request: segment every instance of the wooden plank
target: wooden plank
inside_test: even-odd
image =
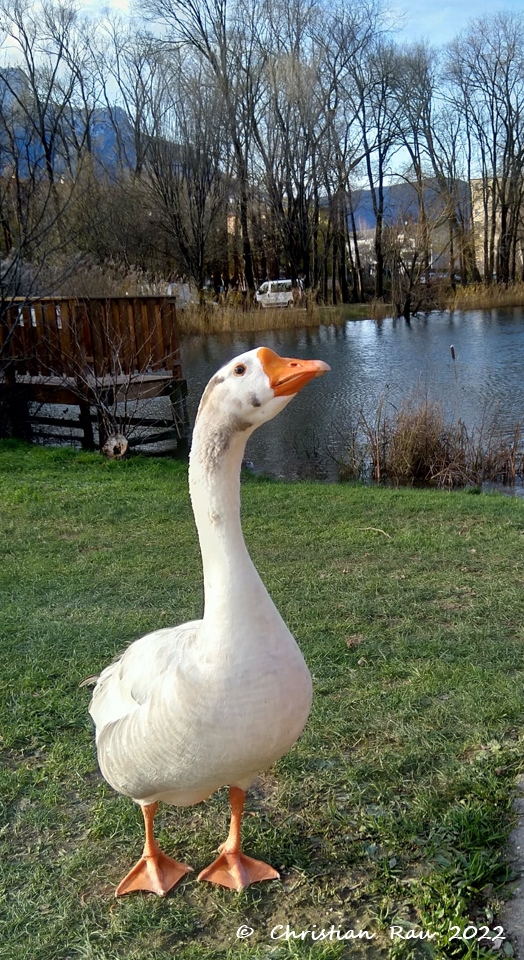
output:
[[[128,444],[130,448],[140,446],[167,441],[168,440],[178,440],[179,436],[176,430],[167,430],[164,432],[151,435],[146,435],[142,437],[132,437],[128,439]]]
[[[169,302],[164,300],[159,305],[159,317],[162,333],[163,349],[165,360],[165,366],[170,367],[172,362],[172,357],[173,349],[171,329]]]
[[[118,363],[112,362],[112,372],[113,376],[117,375],[127,367],[127,358],[129,347],[129,337],[126,338],[124,327],[122,321],[121,300],[118,298],[112,298],[108,302],[108,326],[110,331],[110,335],[113,340],[118,358]]]
[[[24,310],[24,325],[22,333],[24,348],[24,354],[26,362],[26,369],[32,375],[37,375],[41,373],[40,365],[38,355],[36,349],[36,344],[34,336],[34,321],[36,321],[36,314],[33,305],[28,305]]]
[[[129,336],[130,347],[128,360],[129,368],[124,372],[131,373],[138,369],[137,331],[135,324],[135,318],[133,301],[126,297],[125,306],[125,314]]]
[[[46,375],[52,372],[49,363],[50,360],[49,355],[44,310],[44,304],[40,301],[32,301],[29,306],[30,323],[29,327],[36,365],[37,372],[42,375]]]
[[[89,413],[89,380],[93,380],[93,389],[96,393],[104,386],[115,389],[119,397],[137,402],[171,394],[182,377],[174,298],[151,297],[85,298],[49,297],[31,301],[19,297],[13,304],[2,323],[0,331],[0,344],[10,341],[3,354],[14,359],[13,372],[27,389],[27,396],[36,403],[83,404],[86,430]],[[12,338],[8,326],[12,324]],[[113,359],[116,350],[119,359]]]
[[[135,339],[135,332],[132,307],[129,302],[129,298],[122,298],[118,300],[120,323],[122,334],[124,362],[122,371],[129,375],[133,373],[137,367]]]
[[[13,351],[14,346],[13,342],[19,335],[17,330],[18,316],[18,309],[9,306],[5,311],[0,320],[0,354],[4,358],[13,357],[17,355]]]
[[[126,427],[136,426],[151,427],[174,427],[174,422],[172,418],[160,418],[140,416],[126,416],[121,419]],[[96,421],[96,415],[91,412],[91,419]],[[118,416],[116,418],[118,421]]]
[[[72,345],[72,356],[74,376],[78,377],[79,371],[85,372],[90,369],[90,365],[92,356],[92,349],[90,339],[90,331],[86,315],[85,304],[75,299],[71,299],[69,307],[70,313],[70,325]]]
[[[132,302],[132,307],[135,335],[135,358],[136,369],[141,370],[145,370],[147,365],[147,355],[144,348],[144,342],[145,338],[143,317],[142,312],[142,304],[138,298],[133,298]]]
[[[18,316],[18,309],[9,306],[6,310],[0,320],[0,354],[3,359],[13,358],[17,355],[15,344],[19,338],[19,331],[17,330]]]
[[[37,320],[35,307],[33,304],[29,304],[24,311],[25,324],[23,329],[24,345],[26,353],[27,365],[28,372],[32,375],[38,375],[42,373],[41,364],[41,358],[38,354],[37,341],[35,334]]]
[[[137,328],[135,305],[135,298],[126,297],[120,301],[120,311],[122,328],[124,332],[124,339],[125,347],[123,369],[123,373],[129,376],[137,373],[140,368],[139,361],[140,328]]]
[[[83,429],[80,423],[78,414],[75,418],[63,417],[55,417],[39,415],[34,415],[30,414],[30,422],[33,424],[70,428],[72,426],[79,430]]]
[[[148,311],[148,303],[144,300],[139,301],[137,299],[135,308],[138,312],[140,317],[142,338],[139,347],[138,357],[139,363],[139,369],[144,370],[151,368],[151,334]]]
[[[37,373],[37,362],[34,356],[31,323],[30,308],[26,305],[23,307],[17,308],[18,318],[15,335],[13,337],[11,343],[11,356],[17,358],[17,372],[22,373]]]
[[[119,354],[119,345],[116,337],[112,318],[111,303],[111,298],[100,299],[99,316],[101,325],[100,329],[102,341],[102,354],[100,360],[100,367],[101,371],[112,375],[118,372],[119,366],[118,356]]]
[[[122,403],[124,399],[131,401],[153,399],[170,395],[172,391],[174,382],[171,377],[168,379],[149,379],[145,382],[138,379],[132,380],[129,384],[117,385],[117,401]]]
[[[178,360],[180,357],[180,346],[178,334],[177,316],[176,309],[176,302],[174,298],[168,302],[169,318],[170,345],[171,353],[177,356]]]
[[[152,332],[151,328],[148,301],[135,299],[135,310],[139,311],[142,328],[142,340],[141,347],[138,354],[138,370],[151,370],[152,358],[152,343],[151,336]]]
[[[72,329],[72,319],[74,316],[74,305],[72,301],[66,300],[60,300],[57,304],[57,310],[59,309],[60,324],[57,323],[63,367],[62,371],[65,377],[75,376],[76,371],[75,359],[77,351],[74,346],[75,340],[75,335]]]
[[[162,354],[162,369],[171,370],[171,362],[170,357],[171,351],[170,347],[169,324],[165,322],[165,302],[163,298],[157,302],[158,333],[161,344]]]
[[[165,300],[162,306],[163,327],[165,331],[165,343],[166,355],[169,359],[168,364],[176,376],[181,376],[181,365],[179,344],[176,317],[176,306],[174,300]]]
[[[88,390],[88,384],[74,385],[69,386],[58,377],[54,378],[34,378],[23,381],[18,380],[17,385],[24,393],[31,402],[66,405],[79,404],[87,399],[84,393],[84,388]],[[116,388],[116,402],[121,403],[126,399],[130,402],[138,402],[167,397],[174,398],[177,402],[187,391],[185,381],[174,380],[170,377],[164,378],[132,381],[128,390],[125,384],[120,384],[122,390],[121,394],[117,385],[112,385],[108,377],[108,389]],[[93,381],[93,390],[96,394],[102,385]],[[93,394],[90,403],[94,405],[97,397]]]
[[[86,302],[89,318],[89,322],[91,330],[91,339],[93,347],[93,370],[96,377],[102,376],[109,372],[112,345],[108,341],[106,326],[106,305],[103,299],[97,298]]]
[[[161,301],[157,299],[151,304],[150,309],[152,317],[152,349],[153,369],[161,369],[166,368],[167,360],[162,326],[161,309]]]
[[[93,366],[94,360],[94,352],[92,340],[92,334],[87,304],[85,300],[76,300],[74,305],[75,315],[75,324],[76,338],[78,349],[78,360],[80,368],[83,373],[87,372],[88,368]]]
[[[148,300],[143,302],[142,307],[146,319],[145,348],[147,356],[147,369],[154,370],[159,353],[157,341],[156,328],[156,324],[155,301]]]
[[[81,398],[78,393],[71,389],[66,387],[49,384],[24,383],[22,386],[29,400],[29,401],[48,404],[72,405],[80,403]]]
[[[48,371],[60,373],[64,368],[60,338],[57,323],[56,301],[47,301],[42,303],[43,336],[47,342],[48,356]]]

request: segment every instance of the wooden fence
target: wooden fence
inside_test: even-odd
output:
[[[11,422],[10,432],[25,437],[43,434],[53,438],[64,434],[64,427],[82,432],[81,442],[84,447],[102,446],[110,432],[130,432],[141,426],[141,439],[133,438],[135,445],[159,440],[158,428],[180,440],[186,437],[189,429],[185,400],[186,386],[182,371],[174,299],[148,296],[109,298],[46,298],[35,300],[16,300],[6,304],[0,314],[0,398]],[[167,396],[171,402],[171,415],[160,417],[141,414],[140,401]],[[55,413],[34,408],[41,404],[74,407],[74,411]],[[128,404],[131,400],[138,402],[130,415]]]

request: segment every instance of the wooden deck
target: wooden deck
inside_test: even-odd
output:
[[[187,439],[189,426],[186,403],[186,386],[181,365],[174,299],[154,297],[104,298],[77,299],[57,297],[11,303],[0,321],[0,399],[9,412],[12,434],[26,438],[42,437],[63,442],[67,433],[88,449],[102,447],[110,433],[125,433],[132,447],[166,439],[180,442]],[[162,416],[153,409],[163,397]]]

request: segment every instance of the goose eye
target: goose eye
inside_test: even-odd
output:
[[[247,369],[245,364],[241,363],[235,366],[233,370],[234,375],[239,377],[244,375]]]

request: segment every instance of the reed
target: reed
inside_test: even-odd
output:
[[[177,318],[180,334],[213,334],[290,329],[319,325],[320,321],[315,311],[303,309],[271,310],[250,309],[244,311],[240,308],[207,303],[201,306],[190,306],[178,311]]]
[[[365,304],[342,304],[335,306],[324,306],[309,301],[305,307],[294,307],[290,309],[267,309],[251,308],[244,311],[240,306],[209,303],[202,305],[191,305],[179,310],[177,314],[178,327],[181,334],[208,334],[262,332],[285,329],[295,329],[325,325],[341,325],[349,320],[372,319],[381,319],[392,314],[392,308],[390,304],[375,301]]]
[[[501,307],[524,306],[524,282],[518,282],[506,285],[498,284],[473,284],[457,287],[454,291],[450,291],[446,300],[445,308],[451,310],[488,309]]]
[[[223,304],[212,302],[190,305],[178,311],[178,323],[181,334],[211,334],[257,332],[286,329],[295,329],[325,325],[341,325],[350,320],[369,319],[380,320],[395,315],[395,308],[391,303],[377,300],[358,304],[340,304],[333,306],[318,304],[312,297],[302,306],[296,306],[290,309],[261,309],[251,306],[244,310],[241,302],[230,302]],[[466,286],[458,286],[454,291],[442,284],[432,288],[432,297],[423,309],[456,310],[493,309],[499,307],[524,306],[524,281],[511,284],[470,284]]]
[[[468,486],[477,486],[484,482],[496,482],[511,486],[524,478],[523,424],[519,421],[508,431],[504,431],[495,419],[484,417],[479,424],[469,427],[459,418],[447,423],[442,407],[426,398],[422,400],[415,395],[404,402],[399,409],[387,408],[385,395],[381,398],[375,412],[371,414],[361,411],[356,421],[348,426],[345,455],[338,463],[340,480],[371,479],[377,482],[385,481],[403,485],[410,484],[424,484],[447,489]]]

